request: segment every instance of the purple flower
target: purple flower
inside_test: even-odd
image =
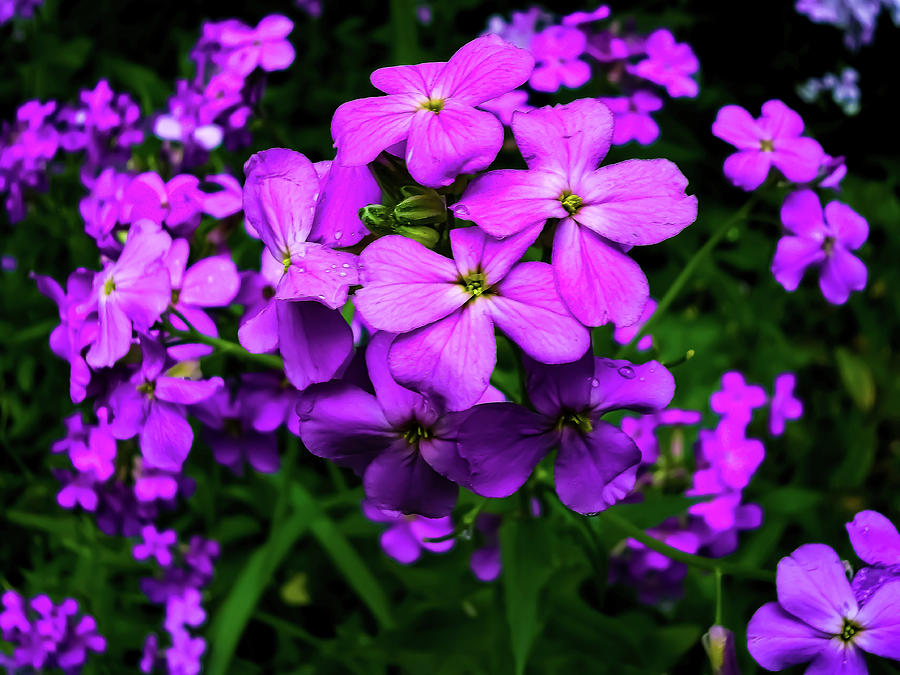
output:
[[[166,602],[166,615],[164,627],[170,634],[174,634],[187,625],[195,627],[202,625],[206,618],[206,613],[201,606],[202,598],[200,591],[195,588],[186,588],[181,595],[171,595]]]
[[[614,331],[613,338],[617,343],[623,345],[627,344],[639,333],[643,326],[650,318],[657,308],[657,302],[653,298],[649,298],[637,322],[627,326],[616,326]],[[646,351],[652,348],[653,344],[653,336],[648,334],[641,337],[636,346],[638,351]]]
[[[699,90],[697,83],[691,76],[699,70],[699,63],[690,46],[685,43],[677,43],[671,32],[666,29],[658,29],[648,36],[644,45],[647,58],[635,64],[627,67],[630,73],[665,87],[671,97],[696,97]]]
[[[443,553],[453,548],[455,540],[450,538],[440,542],[425,541],[426,539],[439,538],[451,534],[454,528],[451,518],[447,516],[436,518],[428,518],[418,515],[405,515],[399,512],[379,508],[368,500],[363,500],[362,509],[365,516],[374,522],[391,524],[381,535],[380,540],[381,547],[386,554],[401,564],[411,564],[420,558],[422,549],[435,553]]]
[[[492,15],[489,20],[487,33],[496,34],[505,41],[523,49],[529,49],[532,40],[537,32],[537,24],[552,21],[553,16],[536,7],[532,7],[525,11],[514,11],[511,15],[511,20],[508,24],[500,15]]]
[[[714,392],[710,397],[710,406],[712,410],[732,422],[737,427],[745,428],[751,419],[753,410],[765,405],[767,398],[764,389],[757,385],[748,385],[740,372],[730,371],[723,374],[721,381],[721,390]]]
[[[789,292],[796,290],[808,266],[819,266],[819,286],[827,301],[833,304],[843,304],[849,297],[850,292],[862,290],[867,283],[867,270],[864,264],[850,252],[861,247],[868,237],[868,222],[844,203],[832,201],[823,209],[816,193],[807,189],[788,194],[781,210],[781,219],[789,233],[780,239],[772,263],[772,272],[778,282]]]
[[[770,403],[769,414],[769,430],[771,435],[778,436],[784,433],[785,421],[799,419],[803,413],[803,403],[793,394],[796,383],[796,376],[792,373],[782,373],[775,378],[773,396]]]
[[[869,565],[857,571],[852,582],[852,588],[857,601],[862,605],[866,604],[875,592],[885,584],[900,579],[900,535],[895,527],[886,517],[875,511],[868,510],[857,513],[852,522],[845,524],[851,543],[858,557]]]
[[[600,418],[609,411],[623,409],[651,412],[666,407],[674,392],[674,381],[670,373],[655,361],[640,365],[594,357],[589,351],[575,363],[558,366],[548,366],[526,359],[528,395],[537,412],[509,403],[486,404],[474,407],[459,431],[459,453],[470,465],[469,487],[479,494],[489,497],[507,497],[523,485],[539,461],[552,449],[559,446],[554,472],[557,494],[566,506],[581,513],[597,513],[623,499],[633,487],[642,453],[628,435]]]
[[[193,232],[200,221],[204,195],[198,188],[199,180],[196,176],[180,173],[165,183],[155,172],[146,172],[135,177],[125,190],[123,197],[123,222],[134,222],[141,219],[148,219],[159,225],[165,224],[169,228],[186,235]]]
[[[238,180],[229,174],[217,174],[204,177],[206,182],[218,185],[223,189],[215,192],[203,192],[202,207],[203,212],[219,220],[238,213],[242,210],[242,187]]]
[[[700,465],[713,467],[722,483],[729,489],[740,490],[746,486],[765,457],[764,445],[756,439],[749,439],[744,436],[745,427],[726,418],[719,423],[715,430],[701,430],[699,439],[698,458]]]
[[[642,464],[652,464],[656,462],[659,456],[659,446],[655,431],[661,426],[690,426],[699,424],[701,420],[701,415],[699,411],[675,409],[666,409],[636,418],[630,417],[622,418],[621,429],[632,438],[642,453]]]
[[[201,637],[194,638],[185,630],[175,631],[172,637],[172,646],[165,651],[167,666],[171,675],[198,675],[201,671],[201,657],[206,649],[206,641]]]
[[[152,525],[147,525],[142,529],[141,534],[143,541],[133,546],[133,555],[136,560],[145,560],[151,557],[155,558],[160,566],[167,567],[172,563],[173,558],[171,549],[177,541],[177,536],[174,530],[167,530],[160,532]]]
[[[763,104],[761,118],[755,119],[744,109],[735,105],[727,105],[720,109],[712,128],[713,135],[735,146],[739,151],[728,157],[724,164],[724,173],[734,185],[748,191],[758,188],[765,180],[772,165],[779,169],[789,181],[800,183],[815,179],[825,154],[817,141],[801,136],[804,126],[801,116],[778,100],[770,100]]]
[[[119,172],[115,169],[110,167],[103,170],[91,185],[89,194],[80,201],[79,210],[85,222],[85,232],[96,240],[101,249],[118,253],[122,244],[112,235],[117,223],[122,222],[124,208],[124,192],[133,179],[129,174]]]
[[[483,395],[496,363],[495,324],[531,357],[547,363],[567,363],[580,357],[589,346],[589,332],[570,314],[556,292],[551,269],[546,263],[532,262],[516,263],[537,235],[539,228],[532,227],[502,242],[488,236],[476,227],[454,229],[450,235],[454,260],[450,260],[403,236],[386,236],[370,244],[361,255],[363,288],[355,294],[356,308],[367,322],[379,330],[401,333],[390,351],[390,370],[398,382],[441,398],[450,410],[465,410]]]
[[[475,520],[475,528],[483,536],[483,545],[472,552],[470,559],[470,568],[478,580],[485,582],[490,582],[498,578],[502,570],[501,552],[498,533],[502,520],[501,516],[489,513],[480,513]]]
[[[0,25],[1,25],[12,19],[28,19],[32,18],[35,9],[43,5],[44,0],[0,0]]]
[[[523,90],[513,90],[493,99],[486,101],[477,107],[495,114],[504,125],[510,126],[512,121],[513,113],[518,112],[529,112],[535,108],[527,104],[528,92]]]
[[[613,119],[609,108],[596,100],[583,99],[564,106],[546,107],[524,114],[515,114],[511,128],[530,170],[496,170],[474,179],[452,211],[459,217],[472,220],[492,236],[507,236],[541,225],[549,218],[560,219],[554,237],[552,260],[557,289],[572,313],[585,325],[596,326],[611,321],[622,327],[638,321],[649,296],[648,283],[639,266],[622,252],[624,246],[655,244],[675,235],[696,219],[697,198],[683,194],[687,181],[675,165],[667,160],[631,160],[596,169],[609,149],[613,131]]]
[[[650,91],[638,90],[629,96],[612,98],[602,97],[598,99],[609,107],[613,113],[615,122],[612,140],[613,145],[623,145],[635,139],[640,145],[646,145],[655,141],[659,135],[659,127],[649,114],[662,109],[662,100]]]
[[[244,77],[258,67],[267,72],[286,69],[295,59],[295,50],[287,38],[293,28],[293,22],[286,17],[279,15],[270,15],[263,18],[254,30],[238,22],[226,22],[219,36],[220,43],[227,51],[224,61],[225,66]]]
[[[380,152],[402,141],[406,141],[405,157],[408,170],[417,183],[430,187],[449,185],[460,173],[470,173],[484,169],[492,162],[502,145],[504,128],[492,114],[474,107],[514,89],[526,81],[533,68],[533,59],[529,53],[504,42],[494,34],[472,40],[455,53],[448,62],[382,68],[372,74],[370,82],[388,96],[359,99],[342,104],[337,110],[332,121],[332,133],[341,164],[360,165],[373,161]]]
[[[99,328],[96,339],[87,353],[87,363],[94,368],[111,367],[128,352],[132,343],[132,330],[145,334],[167,307],[171,298],[169,276],[162,260],[171,243],[171,238],[150,220],[135,222],[130,231],[121,256],[94,277],[90,307],[97,307]]]
[[[46,167],[59,148],[59,136],[55,126],[48,120],[56,108],[56,103],[50,100],[45,104],[35,100],[27,102],[17,109],[16,120],[13,124],[3,123],[0,127],[0,193],[6,192],[5,206],[11,224],[18,222],[26,216],[25,189],[36,189],[45,190],[47,186]]]
[[[577,26],[605,19],[610,16],[610,8],[606,5],[601,5],[591,12],[578,11],[571,14],[567,15],[562,18],[562,24],[566,26]]]
[[[747,629],[749,651],[756,661],[767,670],[778,670],[811,661],[806,673],[844,673],[848,675],[863,675],[867,672],[863,652],[900,660],[900,583],[895,582],[884,585],[861,608],[854,597],[842,563],[834,550],[822,544],[806,544],[779,562],[777,573],[778,602],[767,603],[754,614]]]
[[[466,477],[465,464],[459,460],[456,447],[456,430],[464,415],[449,415],[431,399],[397,385],[388,368],[388,356],[394,336],[384,332],[375,334],[366,351],[366,363],[375,392],[374,396],[347,382],[332,382],[310,386],[301,396],[297,409],[300,419],[300,435],[304,444],[313,454],[352,468],[363,477],[363,484],[367,498],[375,507],[433,518],[446,516],[453,509],[457,498],[457,487],[451,480],[463,482]],[[484,400],[498,400],[489,389]]]
[[[528,83],[534,90],[542,92],[556,92],[562,85],[574,89],[583,86],[592,77],[589,65],[578,58],[584,53],[586,45],[586,35],[576,28],[558,25],[549,27],[535,35],[531,42],[530,50],[535,59],[535,66]]]

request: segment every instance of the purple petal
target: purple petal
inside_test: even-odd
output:
[[[447,409],[452,411],[463,410],[476,403],[487,387],[496,362],[496,345],[493,332],[493,325],[485,304],[476,301],[436,322],[395,339],[389,358],[390,370],[399,383],[431,395],[443,401]]]
[[[380,330],[401,333],[426,325],[445,317],[463,305],[469,298],[464,287],[458,283],[459,275],[452,261],[427,249],[416,241],[400,236],[392,235],[377,240],[364,249],[360,257],[360,275],[363,286],[354,296],[356,307],[368,323]]]
[[[435,472],[424,460],[415,448],[409,445],[405,439],[400,438],[371,462],[365,472],[363,480],[366,496],[376,507],[435,518],[448,515],[456,504],[458,490],[457,486]]]
[[[495,580],[501,572],[502,568],[500,552],[499,547],[486,547],[473,551],[470,560],[470,568],[478,580],[485,582],[489,582]]]
[[[526,82],[534,66],[534,59],[528,51],[514,46],[493,35],[485,35],[471,41],[459,49],[450,59],[435,80],[432,95],[437,98],[450,98],[473,106],[511,91]]]
[[[261,69],[268,72],[286,69],[294,61],[295,55],[295,51],[291,43],[286,40],[282,40],[277,42],[270,42],[265,45],[260,54],[260,64]]]
[[[886,658],[900,660],[900,580],[895,580],[882,585],[861,609],[854,621],[864,628],[854,639],[854,644],[865,651]]]
[[[718,111],[716,118],[712,126],[712,134],[742,150],[760,150],[760,140],[766,137],[765,133],[758,125],[756,121],[748,111],[737,105],[726,105]]]
[[[526,113],[513,113],[512,128],[518,146],[527,164],[530,169],[545,169],[566,177],[571,181],[577,180],[583,174],[594,170],[609,151],[614,127],[613,116],[608,106],[594,99],[580,99],[566,105],[548,106]]]
[[[577,360],[587,351],[590,345],[590,333],[569,311],[558,295],[551,265],[539,262],[526,262],[515,266],[497,288],[497,295],[489,296],[489,311],[496,325],[531,357],[545,363],[566,363]]]
[[[554,477],[557,494],[564,505],[582,514],[593,514],[604,510],[625,498],[634,486],[641,455],[640,451],[629,436],[609,423],[595,421],[593,430],[587,434],[567,427],[563,431],[555,464]]]
[[[812,189],[804,189],[789,193],[783,203],[780,213],[780,218],[784,226],[794,234],[806,238],[817,238],[820,242],[824,239],[825,227],[823,210],[819,198]]]
[[[838,637],[834,637],[825,643],[825,647],[807,668],[804,675],[867,675],[868,671],[862,651],[851,643],[846,643]]]
[[[501,240],[492,237],[477,227],[458,228],[450,232],[451,247],[458,272],[460,277],[465,277],[471,273],[479,271],[483,273],[489,286],[499,283],[519,260],[540,233],[540,226],[533,226],[523,230],[514,236]]]
[[[429,422],[437,417],[437,412],[426,398],[419,394],[397,384],[390,372],[388,365],[388,354],[394,338],[393,334],[380,331],[373,336],[366,350],[366,363],[369,376],[375,391],[376,396],[387,420],[396,428],[400,428],[414,418],[421,422]]]
[[[867,269],[863,263],[841,245],[835,244],[830,256],[826,257],[821,269],[819,281],[824,298],[833,304],[843,304],[849,297],[850,292],[864,289],[867,281]]]
[[[387,94],[407,94],[427,96],[432,90],[436,78],[446,66],[446,62],[431,62],[413,65],[404,65],[388,67],[378,69],[371,74],[370,79],[373,86]]]
[[[101,299],[98,307],[99,329],[96,340],[91,346],[86,356],[87,363],[93,368],[111,367],[129,351],[132,341],[132,325],[114,296],[111,295]]]
[[[421,555],[421,548],[419,542],[413,535],[408,522],[402,521],[383,532],[380,538],[380,544],[385,553],[401,564],[410,564],[416,561]]]
[[[246,218],[262,239],[272,256],[280,262],[307,239],[312,226],[316,202],[319,190],[319,181],[312,163],[302,153],[280,148],[273,148],[253,155],[245,164],[244,169],[246,176],[243,193],[243,205]]]
[[[155,383],[154,394],[157,399],[173,403],[190,404],[195,404],[207,399],[225,385],[221,377],[214,377],[207,380],[201,380],[197,381],[165,376],[160,376]]]
[[[502,146],[503,138],[503,125],[490,113],[476,109],[449,98],[438,113],[425,109],[420,109],[412,116],[406,154],[407,167],[412,178],[422,185],[435,188],[451,184],[459,174],[472,173],[485,169],[491,164]],[[382,137],[385,132],[379,129],[378,134]]]
[[[825,156],[824,151],[815,139],[801,137],[777,142],[775,151],[771,153],[771,161],[784,175],[788,180],[798,183],[807,182],[815,179]]]
[[[772,139],[790,138],[798,136],[803,132],[804,126],[801,116],[779,100],[769,100],[762,105],[761,109],[760,128]]]
[[[559,223],[554,239],[552,261],[558,290],[569,309],[586,326],[599,326],[611,321],[617,325],[629,325],[638,321],[649,296],[648,283],[638,264],[591,231],[581,227],[569,217]]]
[[[317,300],[333,309],[338,309],[346,303],[350,285],[358,284],[358,258],[353,254],[334,250],[320,244],[302,244],[297,246],[291,258],[291,263],[278,285],[276,298],[280,300]]]
[[[552,422],[514,403],[489,403],[475,407],[462,426],[459,435],[459,453],[469,463],[471,471],[469,483],[472,490],[483,496],[497,498],[509,496],[523,485],[537,464],[557,442],[558,436],[551,428]]]
[[[876,511],[867,510],[857,513],[852,522],[845,525],[855,552],[860,559],[871,565],[893,565],[900,564],[900,534],[895,526],[884,516]]]
[[[392,96],[363,98],[347,102],[338,107],[332,120],[331,131],[341,164],[353,166],[367,164],[376,158],[378,154],[387,148],[406,139],[410,132],[413,117],[419,109],[419,103],[415,97],[407,95],[390,95]]]
[[[776,280],[789,292],[796,290],[805,272],[808,267],[822,262],[826,258],[821,242],[814,239],[790,236],[785,236],[779,240],[771,268],[772,273]]]
[[[279,346],[283,358],[286,378],[298,389],[302,390],[314,383],[325,382],[335,377],[352,356],[353,347],[352,330],[338,311],[329,309],[317,302],[276,302],[276,311],[278,323]]]
[[[830,227],[835,231],[837,240],[850,250],[854,250],[862,245],[868,237],[868,224],[866,220],[847,205],[839,202],[830,202],[825,208],[825,217]]]
[[[142,453],[147,462],[159,469],[178,472],[190,451],[193,440],[193,433],[190,425],[186,420],[183,406],[160,401],[156,401],[150,405],[149,413],[143,428],[140,433],[140,445]]]
[[[646,245],[658,243],[677,234],[697,218],[697,198],[684,193],[688,181],[674,163],[664,159],[651,160],[629,160],[601,168],[584,177],[580,183],[571,187],[585,202],[573,217],[580,223],[602,236],[625,245]]]
[[[386,420],[374,396],[352,385],[341,382],[330,382],[311,386],[302,393],[297,408],[300,419],[300,438],[312,454],[329,459],[342,466],[348,466],[361,474],[371,461],[399,436]]]
[[[859,609],[854,598],[842,564],[834,550],[824,544],[807,544],[798,548],[788,557],[783,558],[778,564],[777,575],[778,600],[784,609],[816,629],[832,635],[841,634],[844,617],[854,617]]]
[[[668,370],[656,361],[652,361],[642,364],[633,364],[623,360],[596,358],[591,386],[591,407],[604,413],[612,410],[625,409],[645,413],[655,412],[666,407],[674,396],[675,386],[674,378]]]
[[[424,548],[432,552],[439,553],[448,551],[452,549],[455,543],[455,539],[451,538],[440,542],[427,542],[423,539],[443,537],[452,533],[454,529],[452,519],[448,516],[438,518],[434,518],[420,517],[411,519],[410,524],[410,528],[413,534],[421,543]]]
[[[565,218],[568,214],[559,199],[567,184],[563,176],[547,171],[498,170],[489,172],[478,177],[467,187],[461,199],[450,208],[458,218],[470,220],[493,236],[507,236],[516,233],[529,226],[542,224],[549,218]]]
[[[381,192],[368,166],[345,166],[333,161],[323,184],[316,209],[315,218],[309,238],[314,241],[335,247],[355,245],[369,233],[358,217],[359,209],[370,204],[381,202]]]
[[[755,190],[765,181],[772,163],[771,153],[764,152],[758,149],[738,152],[727,157],[723,166],[723,170],[727,178],[736,186],[748,191]]]
[[[524,362],[527,375],[527,388],[530,401],[537,411],[548,417],[554,418],[560,416],[565,411],[580,411],[589,408],[594,368],[594,357],[588,350],[579,359],[571,363],[551,366],[526,358]]]
[[[272,300],[261,306],[256,314],[246,316],[238,331],[239,342],[244,348],[253,353],[265,353],[276,349],[278,345],[278,322],[276,308],[279,301]]]
[[[199,261],[188,269],[185,273],[178,302],[203,307],[218,307],[228,305],[235,297],[240,287],[240,279],[236,266],[230,257],[222,256],[213,256]]]
[[[755,660],[767,670],[779,670],[811,660],[826,648],[830,636],[816,630],[788,613],[777,602],[769,602],[758,609],[751,619],[747,628],[748,650]]]

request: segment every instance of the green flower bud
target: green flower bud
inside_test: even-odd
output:
[[[434,190],[417,186],[405,186],[400,190],[405,198],[394,208],[394,215],[398,223],[407,224],[425,225],[442,223],[446,221],[446,207],[443,197]]]
[[[428,226],[419,226],[401,225],[396,228],[396,233],[415,240],[422,244],[428,248],[432,248],[437,245],[440,238],[439,232]]]
[[[358,213],[360,219],[370,232],[381,235],[393,233],[397,225],[392,208],[379,204],[371,204],[360,209]]]

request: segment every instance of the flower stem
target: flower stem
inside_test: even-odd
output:
[[[715,572],[716,580],[716,594],[715,617],[714,625],[723,625],[723,574],[721,569],[717,568]]]
[[[654,313],[644,325],[627,344],[619,348],[616,358],[621,358],[626,354],[632,351],[637,343],[658,321],[677,297],[682,289],[690,279],[700,264],[718,244],[730,229],[736,224],[747,219],[753,207],[759,199],[760,192],[758,190],[732,217],[727,219],[695,253],[672,283],[660,301]]]
[[[224,339],[206,335],[197,331],[185,331],[174,328],[170,325],[166,325],[165,330],[168,335],[185,340],[189,343],[199,343],[209,345],[222,352],[246,360],[253,361],[271,368],[283,370],[283,361],[280,356],[273,354],[256,354],[248,351],[238,344]]]
[[[653,550],[662,554],[674,560],[696,568],[711,571],[719,574],[771,582],[775,581],[775,576],[773,572],[726,561],[690,554],[670,546],[649,535],[626,519],[618,515],[613,510],[609,510],[596,515],[597,520],[618,530],[623,534],[636,540]]]

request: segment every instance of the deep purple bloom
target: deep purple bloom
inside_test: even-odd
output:
[[[757,385],[748,385],[740,372],[730,371],[723,374],[721,381],[721,389],[710,396],[710,406],[713,411],[733,422],[736,426],[745,428],[751,419],[753,410],[765,405],[767,397],[764,389]]]
[[[500,149],[503,139],[503,127],[493,115],[474,107],[515,89],[526,81],[533,68],[533,59],[528,52],[506,43],[495,35],[486,35],[467,43],[445,63],[431,63],[383,68],[372,73],[371,83],[388,96],[359,99],[342,104],[337,110],[332,121],[332,133],[341,164],[360,165],[373,161],[380,152],[402,141],[406,141],[405,157],[408,170],[417,182],[430,188],[451,184],[458,174],[482,170],[491,163]]]
[[[739,151],[726,159],[723,167],[725,175],[734,185],[748,191],[755,190],[764,182],[773,165],[781,171],[788,180],[799,184],[815,179],[825,154],[817,140],[801,136],[805,125],[799,115],[779,100],[770,100],[763,104],[761,117],[755,120],[748,111],[736,105],[727,105],[720,109],[712,128],[713,135],[735,146]]]
[[[492,236],[507,236],[541,225],[549,218],[560,219],[554,238],[552,260],[557,289],[572,313],[585,325],[596,326],[612,321],[620,327],[638,322],[649,296],[648,283],[639,266],[622,252],[624,246],[655,244],[675,235],[696,219],[697,199],[683,194],[688,181],[669,160],[630,160],[596,169],[610,147],[614,122],[609,107],[593,99],[581,99],[565,106],[545,107],[526,114],[514,114],[512,131],[530,170],[496,170],[474,179],[452,211],[459,217],[472,220]]]
[[[769,433],[774,436],[779,436],[784,433],[786,420],[797,420],[803,415],[803,402],[795,397],[793,392],[796,385],[796,376],[792,373],[782,373],[775,378],[774,385],[774,392],[770,403],[769,414]]]
[[[463,410],[474,404],[484,393],[496,363],[495,324],[530,356],[546,363],[566,363],[578,359],[589,346],[589,332],[570,314],[556,292],[551,267],[544,262],[517,262],[539,232],[534,226],[502,242],[492,238],[476,227],[454,229],[450,235],[454,260],[450,260],[403,236],[386,236],[370,244],[361,254],[363,288],[355,294],[356,307],[369,324],[380,330],[400,333],[390,352],[390,369],[397,381],[443,399],[450,410]]]
[[[864,660],[864,652],[900,660],[900,582],[885,583],[861,608],[855,598],[840,559],[834,550],[822,544],[806,544],[779,562],[777,573],[778,602],[767,603],[755,613],[748,626],[748,649],[756,661],[768,670],[781,670],[794,665],[811,662],[806,672],[819,674],[838,673],[849,675],[864,675],[868,672]]]
[[[502,571],[502,565],[499,538],[499,528],[502,522],[502,517],[498,515],[489,513],[481,513],[476,517],[475,528],[483,538],[483,545],[472,552],[470,559],[470,568],[475,576],[481,581],[486,582],[494,581]]]
[[[677,43],[671,32],[666,29],[658,29],[648,36],[644,45],[647,58],[628,68],[629,72],[666,88],[668,94],[673,97],[696,97],[699,90],[697,83],[691,76],[699,70],[699,63],[690,46],[685,43]]]
[[[581,513],[597,513],[623,499],[633,487],[641,455],[633,440],[622,431],[600,418],[611,410],[626,409],[649,413],[666,407],[674,392],[674,380],[668,371],[654,360],[642,365],[594,357],[589,351],[575,363],[558,366],[548,366],[526,359],[527,387],[530,400],[537,412],[509,403],[486,404],[474,407],[459,431],[459,453],[470,465],[470,487],[479,494],[489,497],[505,497],[516,491],[528,478],[536,464],[554,447],[559,447],[554,472],[557,494],[566,506]]]
[[[531,42],[530,50],[535,59],[535,66],[528,83],[534,90],[542,92],[555,92],[562,86],[575,89],[585,84],[592,77],[589,65],[578,58],[584,53],[586,45],[586,35],[576,28],[556,25],[547,28],[535,35]]]
[[[423,549],[436,553],[443,553],[453,548],[456,539],[450,538],[440,542],[430,542],[425,539],[439,538],[451,534],[454,528],[451,518],[447,516],[436,518],[428,518],[418,515],[405,515],[399,512],[379,508],[368,500],[363,500],[362,509],[365,516],[371,521],[390,525],[381,535],[380,543],[384,553],[402,564],[410,564],[418,560]]]
[[[310,386],[301,396],[297,408],[300,419],[300,436],[311,453],[352,468],[362,476],[367,499],[378,508],[435,518],[448,515],[456,503],[458,488],[447,476],[456,481],[465,480],[465,465],[459,461],[456,446],[457,427],[465,414],[446,414],[439,404],[422,395],[401,387],[393,378],[388,368],[388,356],[394,336],[383,332],[374,335],[366,351],[366,361],[375,396],[347,382],[332,382]],[[489,389],[484,400],[498,400]]]
[[[867,510],[857,513],[852,522],[845,524],[855,553],[868,565],[858,570],[852,581],[852,588],[857,601],[862,605],[866,604],[875,592],[887,583],[900,580],[900,534],[890,520],[876,511]]]
[[[816,193],[808,189],[790,193],[781,208],[781,220],[789,233],[779,241],[772,264],[772,272],[778,282],[789,292],[796,290],[808,266],[819,266],[819,286],[826,300],[833,304],[842,304],[847,301],[851,292],[862,290],[867,283],[867,270],[864,264],[850,252],[861,247],[868,237],[868,222],[844,203],[832,201],[823,209]]]
[[[286,38],[293,29],[293,21],[281,15],[270,15],[263,18],[255,28],[250,28],[238,22],[226,22],[219,35],[220,44],[228,50],[224,60],[225,66],[241,75],[248,75],[257,67],[268,72],[285,69],[292,63],[295,57],[294,48]]]
[[[662,107],[662,100],[650,91],[639,90],[628,96],[612,98],[604,97],[598,99],[609,107],[613,113],[615,122],[612,140],[613,145],[623,145],[635,139],[640,145],[646,145],[655,141],[659,135],[659,127],[649,113],[659,111]]]

